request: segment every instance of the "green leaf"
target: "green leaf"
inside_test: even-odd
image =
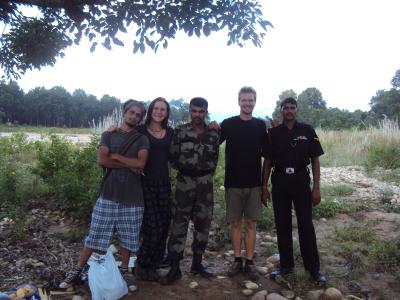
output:
[[[90,51],[92,54],[95,50],[97,46],[97,42],[95,42],[91,45],[90,50]]]
[[[124,45],[124,43],[120,40],[117,38],[115,37],[111,40],[113,40],[113,42],[115,45],[123,47]]]

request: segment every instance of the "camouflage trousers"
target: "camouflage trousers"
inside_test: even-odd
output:
[[[175,198],[172,203],[172,215],[171,234],[168,243],[169,258],[172,260],[178,260],[182,259],[185,246],[189,222],[191,219],[194,225],[193,241],[192,246],[193,253],[199,254],[203,254],[207,246],[213,211],[213,174],[208,174],[201,177],[194,177],[178,174],[177,178]]]

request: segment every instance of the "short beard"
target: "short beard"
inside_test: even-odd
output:
[[[243,110],[241,110],[241,114],[242,113],[246,115],[252,115],[253,110],[249,111],[251,112],[246,112]]]
[[[126,125],[130,128],[135,128],[136,126],[136,124],[132,124],[132,123],[125,122]]]

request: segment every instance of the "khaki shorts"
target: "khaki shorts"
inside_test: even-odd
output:
[[[228,222],[239,220],[241,220],[244,215],[245,220],[246,219],[257,221],[261,219],[262,213],[261,191],[261,187],[256,187],[252,188],[227,188],[225,192],[226,208],[226,217]]]

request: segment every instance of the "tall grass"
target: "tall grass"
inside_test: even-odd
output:
[[[91,128],[93,133],[99,134],[103,132],[107,129],[113,125],[119,125],[122,119],[122,112],[121,107],[118,107],[113,110],[112,114],[109,115],[104,117],[98,122],[96,123],[93,119],[90,125]]]
[[[355,129],[351,130],[334,131],[321,129],[316,130],[326,154],[321,157],[321,165],[327,167],[359,165],[389,167],[396,168],[400,167],[396,161],[400,156],[396,150],[400,148],[400,134],[398,122],[387,119],[382,121],[375,127],[371,126],[363,130],[359,130]],[[392,163],[384,164],[388,159]]]

